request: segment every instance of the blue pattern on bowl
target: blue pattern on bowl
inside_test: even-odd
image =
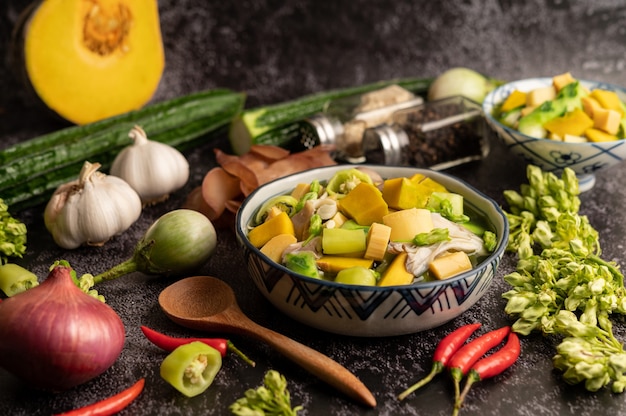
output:
[[[416,173],[423,173],[442,183],[452,191],[464,194],[469,205],[488,216],[498,235],[498,245],[495,251],[475,269],[446,280],[391,287],[375,287],[348,285],[301,276],[274,262],[249,243],[246,236],[246,225],[261,203],[271,197],[289,191],[299,182],[309,183],[314,179],[329,179],[336,170],[346,169],[346,166],[333,166],[300,173],[266,184],[248,197],[237,214],[236,229],[238,239],[243,248],[251,279],[261,292],[277,309],[296,320],[319,329],[344,335],[363,336],[389,336],[418,332],[444,324],[472,307],[488,290],[501,260],[508,238],[508,223],[504,214],[495,202],[461,181],[445,173],[409,168],[400,168],[384,166],[368,166],[386,177],[410,176]]]
[[[593,187],[595,180],[594,173],[619,163],[626,157],[626,140],[594,143],[570,143],[532,137],[525,135],[514,129],[501,124],[492,117],[493,110],[505,100],[511,92],[517,89],[521,91],[527,92],[535,88],[552,85],[552,78],[531,78],[506,84],[489,93],[483,103],[483,109],[487,122],[506,146],[515,154],[523,158],[527,164],[532,164],[538,166],[543,170],[560,175],[564,168],[568,167],[575,171],[578,177],[581,191],[585,191]],[[614,91],[619,95],[622,100],[626,101],[626,89],[605,83],[580,80],[580,84],[591,90],[599,88]]]

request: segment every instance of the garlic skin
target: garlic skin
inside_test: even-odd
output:
[[[134,140],[133,144],[121,150],[113,162],[109,173],[123,179],[138,193],[143,203],[148,204],[160,202],[168,198],[171,193],[183,187],[189,178],[189,163],[183,154],[173,147],[156,141],[149,140],[142,127],[136,126],[129,132],[129,137]]]
[[[101,246],[112,237],[128,229],[139,217],[142,211],[142,204],[139,196],[125,181],[120,178],[99,172],[100,164],[85,161],[78,179],[59,186],[52,196],[45,209],[44,216],[45,225],[56,243],[61,247],[67,249],[74,249],[84,244],[95,246]]]

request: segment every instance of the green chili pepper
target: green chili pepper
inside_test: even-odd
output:
[[[308,232],[309,234],[307,238],[303,243],[303,246],[307,244],[314,238],[322,234],[323,227],[323,220],[319,214],[315,214],[311,216],[310,221]]]
[[[295,212],[300,212],[304,207],[307,201],[312,200],[314,200],[318,198],[318,196],[317,192],[308,192],[304,195],[303,195],[297,203],[295,207]]]
[[[276,207],[282,211],[285,211],[291,217],[297,212],[297,208],[298,200],[290,195],[280,195],[266,201],[259,209],[255,217],[254,222],[258,225],[264,222],[268,214],[273,207]]]
[[[348,193],[361,182],[372,184],[372,179],[368,174],[355,168],[342,170],[335,173],[333,177],[329,180],[326,188],[328,193],[331,195],[337,194],[344,195]]]
[[[6,264],[0,264],[0,288],[6,295],[10,297],[27,290],[38,285],[38,280],[36,275],[28,270],[16,264],[8,263]]]
[[[313,192],[319,195],[320,193],[323,189],[319,181],[320,180],[314,179],[309,185],[309,192]]]
[[[199,341],[195,341],[178,347],[167,356],[163,361],[160,368],[160,374],[162,378],[187,397],[194,397],[204,392],[212,383],[215,377],[222,365],[222,358],[220,352],[216,349]]]

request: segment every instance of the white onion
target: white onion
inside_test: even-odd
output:
[[[471,69],[460,67],[456,67],[445,71],[437,77],[429,87],[428,98],[430,101],[460,95],[470,99],[481,104],[486,96],[499,82],[491,79]]]

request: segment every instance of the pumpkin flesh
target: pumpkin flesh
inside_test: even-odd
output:
[[[62,117],[76,124],[85,124],[140,108],[152,98],[159,84],[164,68],[164,54],[156,0],[44,0],[33,12],[24,30],[24,62],[29,81],[40,99],[51,109]]]

